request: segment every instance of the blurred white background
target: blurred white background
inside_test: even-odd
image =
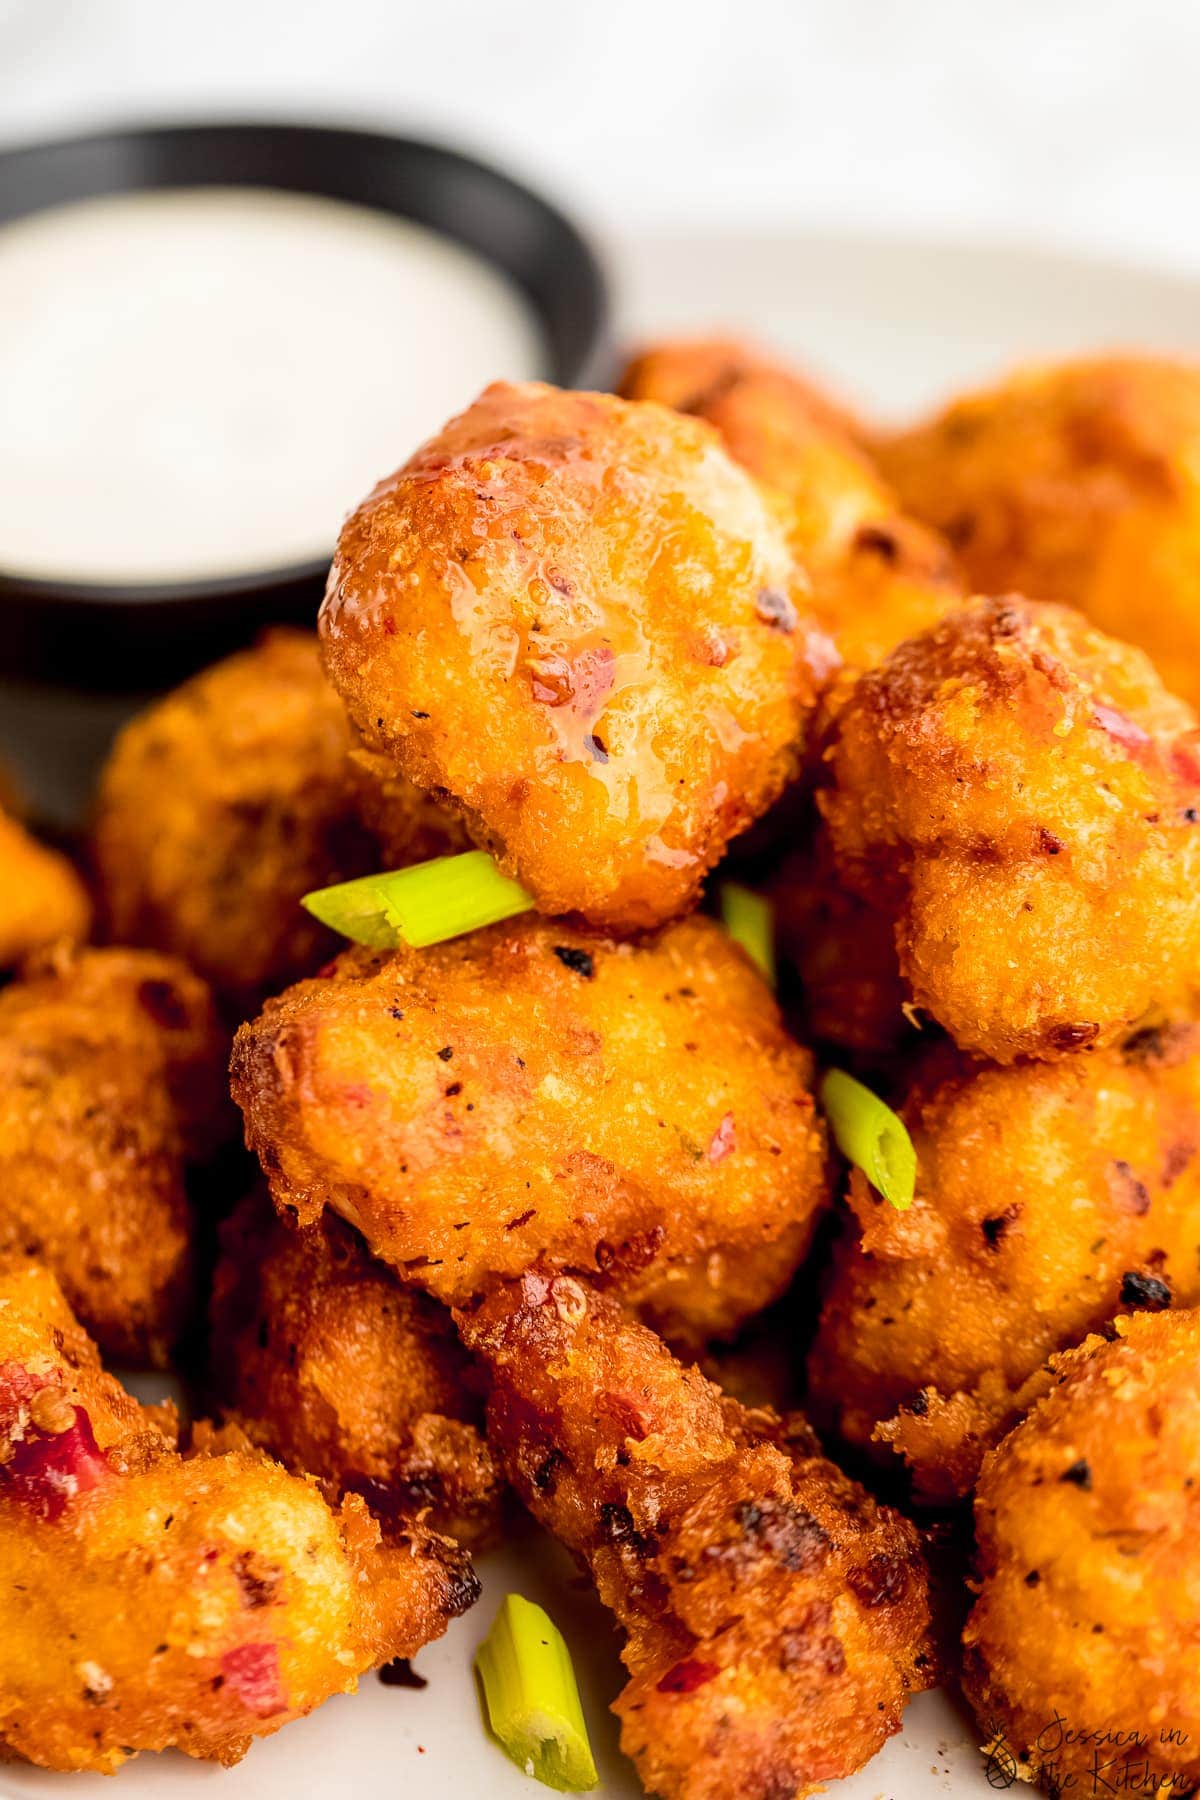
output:
[[[0,0],[0,135],[6,142],[112,120],[261,114],[426,130],[490,153],[579,206],[605,231],[662,224],[775,227],[818,224],[1028,240],[1102,249],[1184,268],[1200,268],[1195,192],[1200,165],[1200,4],[1191,0],[848,0],[432,0],[115,0]]]

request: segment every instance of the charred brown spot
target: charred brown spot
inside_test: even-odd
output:
[[[1162,1172],[1162,1185],[1168,1189],[1187,1169],[1194,1157],[1196,1149],[1194,1144],[1184,1140],[1169,1147],[1164,1157]]]
[[[239,1554],[233,1561],[233,1573],[246,1605],[251,1610],[257,1610],[272,1604],[277,1594],[282,1572],[278,1567],[263,1563],[253,1551],[246,1551]]]
[[[890,564],[894,564],[899,554],[899,544],[894,533],[879,525],[868,525],[860,528],[855,536],[855,545],[860,550],[877,555]]]
[[[1054,834],[1044,827],[1038,827],[1037,845],[1039,852],[1046,855],[1055,856],[1061,854],[1064,848],[1063,842]]]
[[[638,1558],[652,1555],[656,1547],[655,1540],[637,1530],[628,1508],[618,1503],[602,1503],[600,1510],[600,1529],[602,1537],[610,1544],[631,1550]]]
[[[1123,1305],[1150,1311],[1161,1311],[1170,1308],[1172,1301],[1171,1290],[1167,1283],[1156,1277],[1133,1270],[1124,1271],[1120,1292],[1120,1298]]]
[[[1149,1191],[1126,1161],[1119,1159],[1109,1165],[1107,1171],[1107,1181],[1110,1194],[1115,1204],[1135,1216],[1144,1216],[1150,1211],[1151,1201]]]
[[[1008,1230],[1020,1215],[1020,1206],[1016,1202],[1008,1206],[1003,1213],[985,1218],[981,1223],[982,1234],[989,1248],[996,1249]]]
[[[536,1209],[530,1208],[506,1223],[505,1227],[506,1233],[519,1229],[529,1222],[535,1215]]]
[[[746,1502],[737,1507],[735,1518],[745,1538],[769,1553],[789,1570],[809,1572],[823,1565],[829,1553],[830,1539],[817,1519],[792,1503],[765,1499],[760,1503]]]
[[[878,1552],[864,1564],[849,1571],[847,1575],[848,1585],[865,1607],[872,1608],[896,1604],[902,1599],[908,1588],[909,1576],[908,1564],[903,1558]]]
[[[590,952],[573,946],[555,945],[552,952],[564,967],[586,979],[593,979],[595,971],[593,957]]]
[[[1130,1036],[1122,1046],[1122,1055],[1126,1061],[1137,1063],[1161,1060],[1164,1052],[1164,1033],[1160,1027],[1154,1026],[1141,1029]]]
[[[1045,1034],[1046,1041],[1050,1047],[1063,1051],[1068,1051],[1083,1048],[1095,1042],[1099,1035],[1100,1028],[1097,1022],[1062,1022],[1048,1028]]]
[[[1083,1491],[1092,1491],[1092,1474],[1089,1463],[1085,1459],[1081,1458],[1075,1461],[1065,1470],[1059,1478],[1061,1482],[1076,1486]]]
[[[407,1658],[398,1657],[383,1665],[377,1671],[379,1681],[385,1686],[421,1690],[428,1686],[428,1680],[415,1671]]]

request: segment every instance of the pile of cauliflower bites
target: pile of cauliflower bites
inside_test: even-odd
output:
[[[614,1702],[625,1752],[661,1800],[790,1800],[863,1766],[899,1726],[907,1697],[943,1678],[961,1687],[1000,1779],[1200,1785],[1200,1318],[1200,1042],[1200,442],[1200,369],[1132,356],[1029,371],[900,435],[874,433],[799,375],[744,344],[719,340],[653,346],[629,365],[620,396],[495,384],[379,485],[344,525],[316,634],[281,629],[184,684],[126,727],[100,776],[82,874],[7,813],[0,826],[0,1292],[0,1749],[53,1769],[110,1771],[142,1749],[234,1762],[251,1743],[439,1635],[479,1592],[470,1557],[518,1530],[522,1507],[578,1557],[619,1630],[629,1680]],[[347,945],[299,905],[310,890],[473,848],[487,850],[533,902],[524,914],[420,949]],[[818,1095],[828,1067],[854,1072],[902,1118],[917,1157],[912,1205],[897,1208],[833,1147]],[[715,914],[727,876],[770,897],[780,961],[779,993]],[[136,1403],[100,1360],[183,1372],[195,1416]],[[976,1543],[964,1567],[940,1554],[934,1592],[923,1543],[974,1503]],[[754,1405],[754,1359],[771,1362],[776,1406]]]

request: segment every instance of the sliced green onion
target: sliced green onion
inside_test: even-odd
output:
[[[867,1087],[842,1070],[828,1070],[821,1084],[821,1099],[839,1149],[848,1160],[860,1169],[883,1197],[898,1211],[910,1208],[915,1191],[916,1155],[908,1130],[898,1115]]]
[[[488,853],[477,850],[433,859],[398,871],[381,873],[319,889],[304,896],[301,903],[318,920],[353,941],[374,948],[427,947],[531,910],[535,902],[519,884],[505,876]]]
[[[575,1792],[596,1788],[598,1780],[570,1655],[562,1636],[543,1609],[512,1592],[505,1599],[475,1657],[475,1667],[481,1683],[491,1729],[508,1756],[530,1776],[556,1791]]]
[[[772,987],[776,977],[773,906],[768,899],[739,883],[727,881],[720,889],[721,917],[728,933],[746,952]]]

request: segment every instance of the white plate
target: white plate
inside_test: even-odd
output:
[[[752,331],[807,360],[866,406],[898,414],[1030,356],[1125,344],[1200,352],[1200,281],[1047,251],[820,235],[659,236],[613,246],[627,338],[720,327]],[[255,1746],[239,1768],[226,1772],[173,1755],[142,1758],[123,1769],[116,1788],[100,1777],[63,1777],[25,1769],[0,1768],[0,1800],[21,1795],[96,1800],[102,1795],[320,1800],[533,1800],[540,1793],[485,1736],[471,1673],[471,1656],[504,1593],[513,1587],[546,1605],[572,1645],[606,1800],[638,1800],[642,1789],[616,1749],[615,1725],[606,1708],[622,1683],[614,1629],[560,1551],[534,1533],[518,1545],[483,1560],[484,1595],[478,1606],[416,1660],[429,1685],[422,1691],[385,1688],[371,1675],[355,1697],[335,1700],[312,1717]],[[990,1793],[970,1723],[939,1693],[911,1705],[902,1732],[860,1776],[828,1788],[833,1800],[984,1800]]]

